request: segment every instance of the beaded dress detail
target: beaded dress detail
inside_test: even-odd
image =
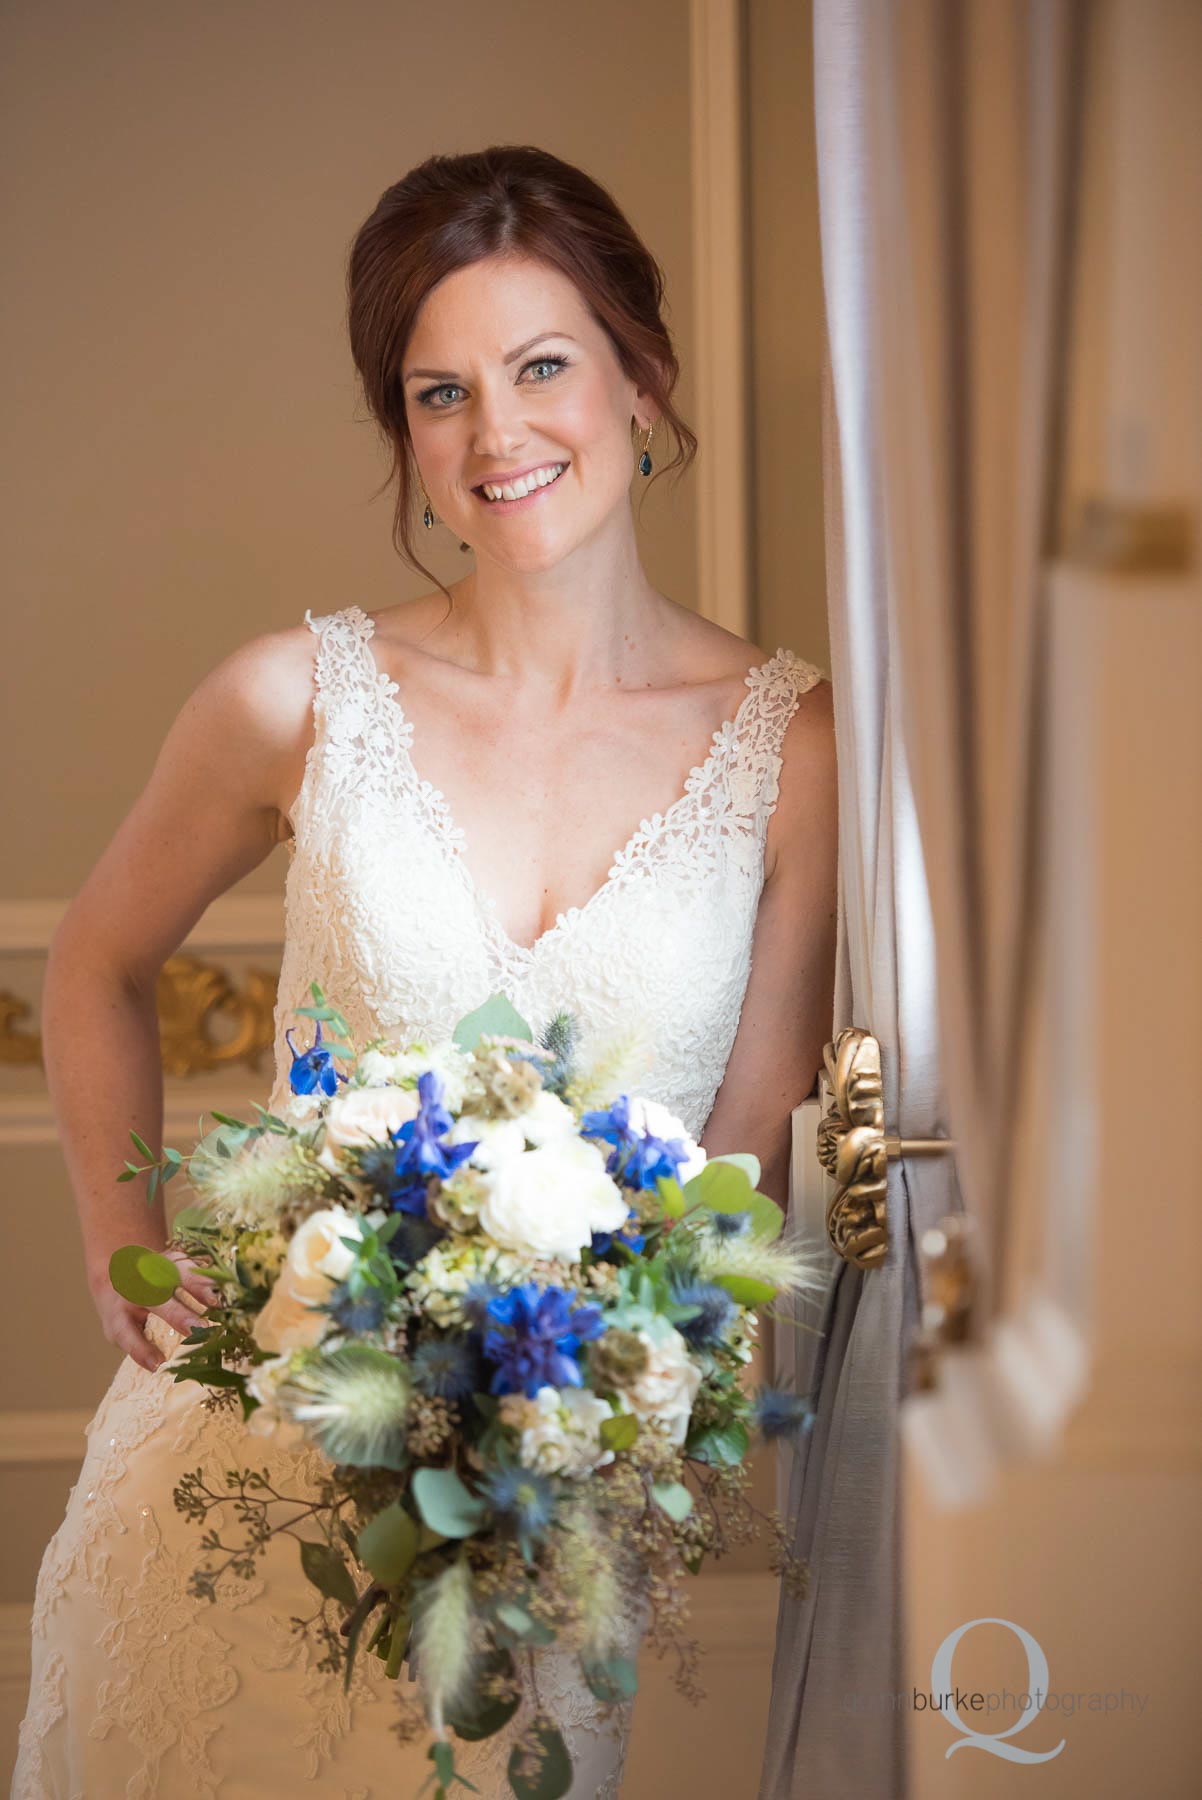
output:
[[[627,1087],[662,1102],[699,1138],[724,1075],[747,987],[767,825],[777,798],[781,740],[801,696],[822,674],[786,648],[746,675],[747,694],[666,811],[645,818],[614,858],[603,886],[527,947],[510,939],[475,886],[449,806],[411,760],[412,726],[372,651],[373,620],[352,606],[306,620],[316,637],[314,739],[290,816],[284,947],[276,1013],[273,1109],[288,1105],[291,1055],[284,1038],[315,979],[344,1013],[356,1041],[442,1037],[493,992],[505,992],[537,1035],[561,1007],[577,1014],[582,1063],[628,1037],[632,1020],[641,1021],[640,1076]],[[87,1430],[88,1447],[63,1520],[43,1555],[32,1614],[32,1680],[12,1790],[13,1800],[187,1795],[198,1800],[280,1800],[308,1782],[333,1800],[409,1800],[431,1776],[426,1736],[404,1745],[396,1735],[397,1691],[414,1696],[410,1682],[388,1683],[376,1657],[359,1657],[348,1695],[340,1675],[318,1668],[320,1646],[292,1632],[290,1618],[312,1616],[316,1597],[286,1536],[272,1542],[250,1580],[223,1577],[217,1606],[187,1595],[202,1529],[175,1510],[172,1493],[185,1472],[201,1467],[215,1492],[233,1467],[261,1468],[281,1494],[312,1497],[322,1460],[312,1447],[284,1449],[243,1429],[239,1412],[208,1407],[200,1387],[124,1359]],[[573,1655],[551,1651],[538,1659],[538,1698],[559,1717],[574,1762],[573,1800],[617,1800],[634,1702],[605,1710],[584,1683]],[[487,1800],[511,1800],[505,1769],[514,1738],[535,1702],[530,1692],[504,1732],[479,1744],[456,1744],[456,1766]],[[170,1358],[182,1339],[152,1314],[146,1331]],[[634,1608],[626,1628],[628,1654],[635,1655],[644,1621]],[[207,1524],[235,1532],[234,1511]]]

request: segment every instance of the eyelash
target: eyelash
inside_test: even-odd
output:
[[[448,382],[435,385],[420,391],[418,395],[419,402],[431,410],[449,410],[448,407],[432,406],[430,397],[449,389],[456,389],[459,384]],[[556,365],[556,373],[570,365],[570,359],[561,355],[553,355],[529,360],[522,367],[522,372],[531,367],[546,365]],[[544,385],[556,377],[550,376],[542,383],[535,385]]]

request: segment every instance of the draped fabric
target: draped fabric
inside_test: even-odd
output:
[[[824,407],[824,468],[831,655],[840,779],[840,914],[833,1032],[860,1025],[880,1040],[886,1131],[905,1137],[955,1137],[958,1154],[889,1161],[887,1260],[872,1273],[839,1263],[829,1290],[816,1353],[803,1335],[784,1332],[781,1353],[817,1404],[816,1424],[793,1457],[788,1489],[796,1552],[811,1565],[806,1596],[781,1595],[760,1800],[902,1800],[907,1790],[903,1695],[917,1676],[903,1669],[898,1425],[920,1300],[917,1248],[926,1227],[964,1206],[979,1223],[991,1270],[1003,1277],[1017,1050],[1030,974],[1041,611],[1040,579],[1057,424],[1052,368],[1062,312],[1066,213],[1081,32],[1069,0],[1003,7],[970,0],[815,0],[815,70],[821,237],[829,351]]]

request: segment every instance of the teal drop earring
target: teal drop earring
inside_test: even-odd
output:
[[[646,436],[642,453],[638,463],[638,467],[643,476],[648,476],[652,471],[652,462],[649,452],[649,447],[654,427],[654,420],[646,429]]]
[[[424,510],[422,515],[423,523],[426,529],[432,528],[435,522],[435,517],[429,499],[423,487],[422,490],[423,499],[425,503]]]

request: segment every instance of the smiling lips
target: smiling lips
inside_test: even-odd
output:
[[[547,489],[554,484],[568,465],[564,463],[552,463],[541,466],[511,483],[483,483],[472,491],[485,506],[500,510],[517,510],[536,502]]]

